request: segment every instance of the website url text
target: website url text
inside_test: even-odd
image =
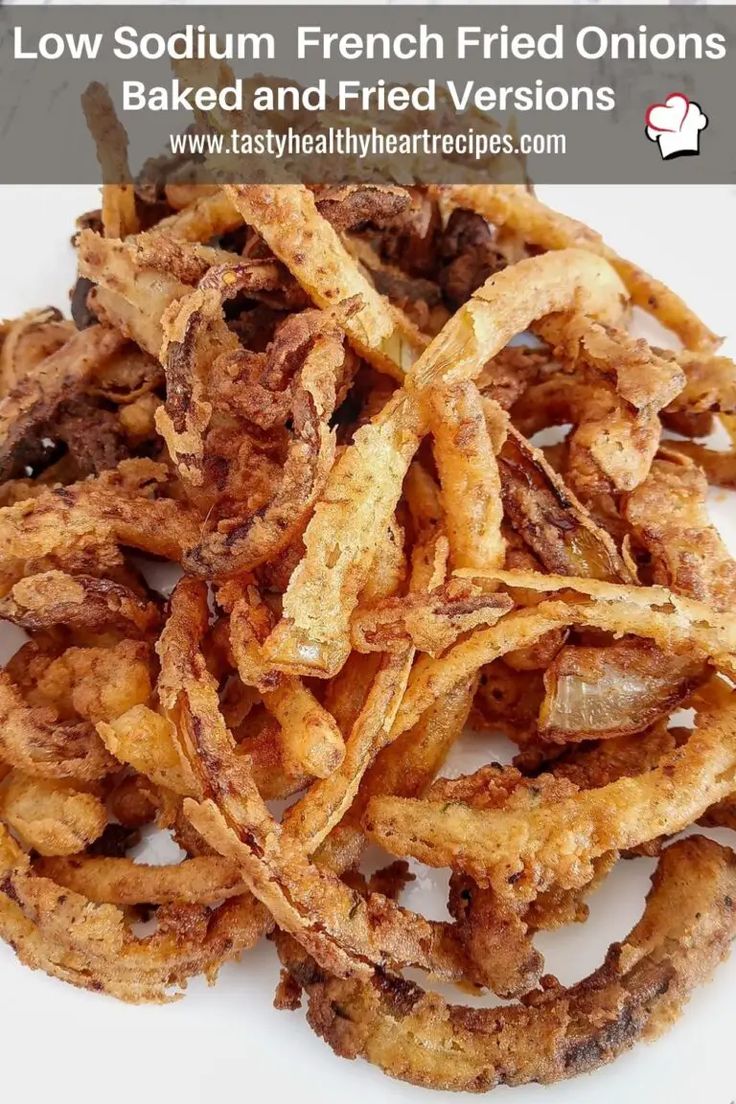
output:
[[[535,155],[565,156],[567,149],[566,134],[530,134],[486,133],[471,129],[455,133],[439,133],[428,130],[405,133],[386,132],[379,129],[359,130],[347,126],[326,128],[318,132],[305,132],[290,128],[283,132],[270,130],[247,132],[232,131],[228,134],[187,132],[168,136],[171,154],[212,157],[234,156],[267,156],[280,160],[308,156],[344,156],[364,158],[405,155],[416,157],[460,157],[478,160],[503,154],[520,156]]]

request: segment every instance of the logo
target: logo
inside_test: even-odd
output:
[[[708,118],[698,104],[682,93],[674,92],[667,96],[664,102],[651,104],[647,109],[645,117],[646,136],[649,140],[657,143],[663,160],[671,160],[684,156],[697,156],[700,151],[700,134],[708,124]]]

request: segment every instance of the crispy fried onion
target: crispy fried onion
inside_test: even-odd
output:
[[[524,410],[546,410],[552,402],[557,416],[574,423],[575,427],[569,438],[568,473],[574,487],[585,498],[607,491],[631,490],[645,478],[657,449],[661,434],[660,411],[684,388],[685,376],[674,356],[659,354],[642,339],[634,339],[620,329],[574,317],[563,322],[553,319],[541,326],[544,336],[556,344],[555,354],[567,368],[579,374],[574,386],[565,387],[565,382],[554,378],[529,389],[521,404]]]
[[[96,902],[121,905],[190,903],[214,905],[221,901],[246,894],[247,889],[232,864],[218,855],[194,856],[176,865],[154,866],[139,863],[125,857],[72,855],[68,857],[52,857],[35,861],[34,868],[38,873]]]
[[[412,797],[421,796],[434,778],[453,745],[460,735],[467,720],[476,683],[474,675],[442,697],[427,711],[413,728],[382,748],[365,772],[351,806],[340,821],[333,826],[316,853],[319,864],[337,871],[357,865],[366,843],[361,824],[362,811],[373,794],[395,794]],[[347,673],[348,663],[341,674]]]
[[[332,315],[312,310],[285,320],[265,354],[256,354],[227,346],[212,364],[220,345],[212,342],[208,319],[214,310],[220,318],[222,298],[239,288],[238,270],[228,267],[212,268],[199,286],[164,323],[167,340],[165,355],[169,388],[166,411],[158,414],[158,425],[185,479],[199,485],[208,471],[226,465],[220,498],[199,542],[188,552],[187,565],[199,574],[222,575],[250,569],[287,547],[303,529],[315,500],[324,485],[333,462],[335,443],[329,425],[347,364],[339,322],[356,308],[347,303]],[[250,437],[257,449],[261,431],[286,433],[286,451],[280,471],[269,480],[264,503],[245,496],[245,509],[238,501],[241,485],[249,478],[253,450],[246,447]],[[204,436],[212,413],[204,371],[224,382],[224,401],[209,435]],[[217,454],[225,443],[234,454],[231,458]],[[291,430],[282,428],[290,420]]]
[[[553,929],[565,923],[585,921],[589,913],[584,898],[601,883],[615,863],[617,856],[613,851],[600,856],[593,862],[593,877],[580,887],[568,888],[555,884],[529,901],[499,895],[490,887],[480,886],[466,875],[453,875],[455,886],[451,883],[451,894],[458,883],[473,894],[485,913],[483,937],[504,948],[504,958],[488,957],[486,968],[495,972],[494,992],[502,985],[509,994],[527,991],[532,966],[541,970],[543,960],[532,948],[531,935],[536,931]],[[576,789],[569,781],[569,775],[563,772],[525,777],[514,768],[491,764],[471,774],[454,779],[440,778],[424,793],[427,798],[447,804],[458,801],[478,809],[500,809],[511,807],[517,810],[532,809],[541,800],[551,802],[569,795]],[[614,764],[610,762],[610,782],[627,772],[623,769],[614,774]],[[584,773],[577,786],[588,788],[594,784]],[[467,938],[472,939],[475,934],[468,930]]]
[[[128,160],[128,138],[127,131],[117,116],[114,104],[107,88],[98,82],[93,80],[82,94],[81,101],[87,126],[95,144],[97,157],[104,183],[102,190],[102,222],[106,237],[124,237],[137,231],[139,226],[136,210],[135,192]]]
[[[623,942],[612,945],[601,968],[569,989],[556,984],[528,996],[523,1004],[503,1008],[481,1009],[457,1007],[405,980],[381,972],[368,982],[330,978],[295,943],[278,937],[280,957],[298,987],[306,990],[309,1002],[308,1020],[315,1031],[342,1057],[365,1057],[390,1075],[421,1086],[460,1091],[485,1091],[501,1084],[552,1083],[607,1064],[642,1037],[652,1038],[669,1025],[695,986],[707,979],[726,954],[736,931],[736,915],[733,908],[736,874],[733,852],[703,837],[692,837],[668,847],[658,864],[642,918]]]
[[[72,575],[53,570],[29,576],[15,583],[4,597],[0,599],[0,617],[27,629],[37,629],[55,625],[65,625],[72,628],[97,630],[117,628],[131,635],[144,634],[160,625],[160,613],[156,602],[142,598],[126,587],[111,580],[85,575]]]
[[[98,326],[76,333],[58,349],[25,373],[0,401],[0,478],[7,479],[17,475],[27,466],[33,463],[42,447],[43,428],[55,415],[60,405],[75,395],[100,366],[125,344],[125,339],[116,331]]]
[[[554,353],[575,370],[590,369],[611,384],[616,394],[638,412],[657,413],[681,393],[686,383],[686,375],[674,355],[652,349],[643,338],[633,338],[623,330],[576,316],[562,325],[554,319],[550,328],[554,331],[559,327],[562,332]]]
[[[7,674],[3,671],[0,675],[0,758],[32,776],[55,779],[67,778],[88,781],[101,778],[116,768],[115,760],[110,757],[88,721],[59,721],[57,710],[51,707],[29,707]]]
[[[651,641],[634,641],[595,649],[566,647],[550,665],[551,656],[544,656],[546,695],[539,714],[539,731],[544,740],[606,738],[618,732],[639,731],[672,708],[697,685],[704,669],[703,661],[666,654]],[[548,570],[624,582],[633,581],[632,571],[619,554],[611,538],[594,521],[545,461],[544,456],[515,431],[511,431],[500,455],[505,507],[511,522]],[[485,701],[495,714],[494,703],[486,696]],[[505,724],[504,716],[495,716],[495,722]],[[525,695],[524,711],[530,702]]]
[[[303,771],[315,777],[325,778],[338,768],[345,754],[344,741],[335,720],[299,678],[270,671],[264,668],[260,647],[273,624],[273,615],[253,584],[241,585],[233,581],[220,589],[218,599],[229,611],[229,641],[242,683],[259,688],[264,706],[280,725],[279,739],[282,763],[289,774],[298,774]]]
[[[284,819],[285,829],[311,854],[338,825],[355,799],[366,771],[390,744],[392,725],[405,690],[415,653],[415,644],[410,634],[395,650],[388,649],[378,664],[372,681],[353,709],[345,710],[343,721],[346,731],[351,720],[343,763],[332,775],[316,785],[289,809]],[[412,566],[408,599],[433,594],[445,578],[447,555],[442,553],[446,542],[430,504],[415,501],[413,521],[419,531],[412,555]],[[503,600],[491,616],[498,616]]]
[[[629,261],[622,258],[602,240],[601,236],[587,226],[547,207],[523,187],[512,185],[456,185],[445,191],[452,205],[475,211],[493,223],[504,225],[520,233],[526,241],[548,250],[584,249],[606,259],[619,275],[636,305],[651,314],[679,337],[687,349],[710,353],[721,342],[672,290]]]
[[[223,299],[239,290],[237,278],[227,269],[217,269],[219,278],[215,283],[210,277],[203,286],[179,300],[174,300],[161,317],[163,340],[161,358],[166,370],[167,396],[164,408],[157,412],[157,427],[167,444],[170,456],[185,479],[196,484],[203,481],[202,462],[204,451],[204,435],[212,415],[212,404],[205,399],[208,389],[207,376],[215,359],[223,353],[237,349],[237,337],[226,328],[222,312]]]
[[[159,354],[166,370],[167,396],[165,407],[157,414],[157,427],[166,441],[172,458],[186,479],[196,484],[202,481],[201,464],[204,452],[203,436],[212,416],[212,404],[207,397],[212,393],[211,378],[217,379],[215,361],[221,366],[229,353],[234,353],[240,348],[236,335],[227,328],[223,314],[223,303],[242,292],[250,294],[274,282],[273,264],[250,260],[236,262],[234,257],[232,263],[216,265],[201,273],[196,289],[182,298],[173,300],[161,317],[163,343]]]
[[[493,623],[511,608],[511,601],[504,595],[484,593],[481,588],[466,585],[468,581],[455,579],[426,593],[416,593],[401,597],[388,598],[368,608],[359,608],[353,616],[351,624],[351,636],[353,647],[360,652],[397,650],[411,641],[419,650],[436,656],[451,645],[459,636],[480,626]]]
[[[124,639],[116,643],[91,646],[73,646],[65,648],[59,655],[40,657],[31,674],[32,684],[25,692],[32,705],[50,705],[57,709],[64,718],[76,715],[91,722],[106,721],[133,707],[148,702],[152,692],[152,650],[146,642]]]
[[[604,786],[540,803],[529,809],[478,810],[460,802],[451,804],[386,797],[372,799],[365,814],[365,826],[370,836],[395,856],[411,855],[435,866],[448,865],[505,895],[528,900],[554,884],[567,889],[585,884],[594,875],[594,860],[611,851],[627,849],[682,829],[702,815],[710,805],[733,793],[736,788],[736,707],[732,693],[720,706],[704,702],[698,713],[695,730],[684,745],[663,756],[653,769],[633,777],[622,777]]]
[[[548,571],[584,575],[594,579],[627,582],[633,581],[632,575],[608,533],[595,523],[590,514],[551,467],[540,450],[531,445],[521,434],[509,426],[507,435],[498,456],[505,513],[513,527]]]
[[[736,364],[729,358],[718,356],[709,356],[687,352],[675,354],[685,376],[685,385],[678,395],[674,397],[667,407],[667,413],[684,412],[690,414],[721,412],[728,415],[736,413]],[[663,351],[662,355],[673,355]]]
[[[441,484],[441,496],[453,567],[500,566],[504,562],[505,545],[501,530],[503,511],[499,470],[480,393],[473,381],[463,381],[431,389],[427,399],[428,424],[434,440],[434,453]]]
[[[661,426],[659,415],[669,394],[680,385],[682,377],[674,361],[666,361],[640,349],[639,343],[617,332],[615,338],[599,326],[597,338],[603,335],[594,358],[587,351],[582,354],[586,363],[595,363],[603,377],[556,374],[530,386],[511,411],[518,428],[528,436],[549,425],[573,423],[573,428],[566,441],[565,474],[574,490],[587,502],[596,495],[614,491],[631,491],[642,482],[648,473],[660,442]],[[654,377],[649,389],[636,384],[634,367],[639,369],[643,378]],[[616,384],[607,382],[605,368],[618,375]],[[657,384],[657,364],[663,365],[664,380]],[[616,361],[616,349],[621,353],[621,362]]]
[[[189,294],[211,267],[225,264],[238,266],[249,296],[275,302],[283,308],[302,304],[298,287],[279,263],[270,257],[246,260],[229,251],[178,240],[174,234],[155,229],[124,241],[101,237],[90,230],[82,230],[77,239],[78,268],[81,276],[93,285],[87,296],[87,304],[94,316],[134,341],[151,356],[158,358],[162,341],[161,319],[166,311],[178,300]],[[223,321],[220,326],[220,340],[227,341],[230,331]]]
[[[703,471],[710,484],[731,489],[736,489],[736,451],[732,449],[724,451],[709,448],[697,442],[673,440],[667,442],[668,452],[685,456]]]
[[[166,308],[175,300],[186,294],[189,289],[186,283],[175,275],[176,269],[158,270],[140,259],[140,247],[135,243],[103,238],[89,230],[83,230],[77,238],[77,252],[79,273],[94,285],[87,298],[87,304],[99,321],[111,326],[135,342],[151,356],[157,357],[161,346],[160,319]]]
[[[159,696],[180,741],[181,752],[198,782],[198,799],[185,799],[184,810],[194,827],[212,848],[235,864],[253,893],[266,905],[280,927],[292,933],[326,967],[341,975],[370,977],[375,965],[420,965],[446,977],[462,978],[468,965],[451,925],[430,922],[401,908],[379,893],[364,897],[328,871],[309,862],[301,846],[272,818],[257,790],[247,756],[238,755],[219,710],[216,687],[205,669],[198,642],[206,596],[203,586],[190,578],[180,581],[172,598],[172,611],[160,647],[161,669]]]
[[[260,233],[274,253],[288,268],[317,305],[322,308],[333,307],[341,301],[359,297],[360,310],[344,319],[345,331],[358,353],[379,369],[400,379],[427,342],[400,312],[380,296],[354,263],[335,230],[317,211],[313,194],[303,186],[232,185],[225,188],[229,197],[246,222]]]
[[[65,856],[82,850],[100,836],[107,823],[107,813],[104,804],[95,794],[78,790],[68,781],[44,778],[32,778],[16,770],[12,772],[0,788],[0,815],[6,824],[12,829],[24,846],[46,856]]]
[[[355,230],[369,224],[379,227],[390,223],[398,216],[407,211],[411,204],[410,193],[403,187],[365,184],[346,184],[341,186],[321,185],[314,188],[316,206],[320,214],[327,219],[336,231]]]
[[[534,928],[545,927],[545,905],[540,897],[536,902],[536,924],[530,919],[525,902],[500,897],[492,887],[480,886],[466,874],[452,874],[450,882],[448,909],[456,919],[460,935],[468,955],[488,987],[502,997],[520,996],[534,987],[540,979],[544,963],[541,955],[532,944],[531,935]],[[527,783],[512,769],[492,767],[480,769],[474,776],[437,780],[425,793],[426,799],[447,804],[459,800],[480,808],[503,807],[511,796],[516,808],[532,807],[542,794],[561,795],[562,786],[554,779],[536,779]]]
[[[59,311],[52,307],[33,310],[12,321],[0,322],[0,395],[5,396],[16,388],[30,372],[64,345],[75,333],[74,323],[64,319]]]
[[[198,531],[195,515],[183,504],[166,494],[176,488],[170,469],[165,465],[142,459],[123,461],[117,468],[94,479],[42,491],[37,497],[15,504],[0,511],[0,578],[4,592],[25,575],[54,568],[62,568],[75,574],[98,574],[115,570],[121,563],[116,545],[126,545],[173,560],[181,560],[183,549],[194,544]]]
[[[140,702],[108,721],[99,721],[96,726],[98,734],[111,755],[124,764],[128,764],[154,783],[179,794],[196,794],[197,788],[191,772],[180,754],[172,725],[167,719],[144,704]]]
[[[157,222],[155,229],[179,240],[196,241],[209,241],[243,225],[243,219],[224,189],[215,186],[181,185],[167,185],[166,192],[169,204],[177,209],[176,213]],[[405,188],[366,184],[348,184],[340,186],[321,185],[313,189],[317,210],[339,232],[356,229],[367,224],[382,225],[390,221],[407,209],[411,202],[410,196]]]
[[[653,581],[670,587],[675,591],[709,603],[717,610],[733,610],[736,599],[736,564],[709,518],[706,503],[708,486],[704,474],[696,467],[684,461],[679,463],[662,459],[655,462],[646,481],[629,496],[624,507],[625,516],[632,528],[635,539],[650,555]]]
[[[609,266],[586,253],[570,251],[524,261],[492,277],[451,320],[413,366],[405,389],[399,390],[372,422],[356,432],[353,443],[334,465],[304,536],[305,556],[295,570],[284,598],[284,616],[264,648],[276,668],[296,673],[330,676],[344,663],[349,645],[349,621],[371,566],[369,552],[395,510],[404,477],[426,427],[420,401],[423,390],[435,384],[472,377],[529,322],[576,303],[592,317],[615,322],[624,299],[622,286]]]
[[[134,935],[122,910],[111,904],[97,904],[79,893],[35,872],[28,859],[4,829],[0,829],[0,933],[14,948],[22,962],[83,988],[106,993],[128,1001],[168,1001],[178,996],[190,977],[203,972],[213,981],[222,962],[237,957],[258,940],[270,924],[264,909],[248,894],[241,894],[212,909],[200,904],[176,903],[157,909],[157,931],[140,939]]]
[[[531,386],[511,411],[515,424],[527,436],[547,426],[572,424],[573,428],[565,441],[563,466],[566,481],[585,502],[590,502],[595,496],[613,491],[634,489],[646,477],[660,442],[661,424],[657,414],[638,414],[604,384],[559,373]]]
[[[545,696],[539,711],[539,734],[544,740],[565,742],[608,738],[629,733],[640,732],[671,712],[703,681],[707,668],[698,656],[670,654],[666,655],[650,641],[633,638],[625,638],[603,647],[568,645],[563,647],[546,670],[544,676]]]

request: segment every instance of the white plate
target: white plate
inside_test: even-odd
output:
[[[267,944],[246,955],[240,964],[225,967],[214,989],[196,979],[183,1001],[165,1007],[132,1007],[76,990],[19,964],[10,949],[0,944],[0,1048],[4,1097],[124,1104],[137,1097],[193,1104],[223,1100],[373,1103],[377,1099],[402,1103],[439,1100],[441,1096],[387,1079],[367,1063],[340,1060],[307,1028],[302,1013],[275,1012],[271,1004],[278,973],[275,954]],[[542,198],[599,229],[613,246],[672,285],[716,331],[727,335],[726,352],[736,353],[733,259],[736,254],[736,188],[612,188],[540,188]],[[736,957],[721,967],[712,983],[696,992],[680,1021],[668,1035],[651,1046],[639,1046],[604,1070],[555,1086],[497,1090],[504,1100],[511,1091],[517,1104],[620,1104],[621,1099],[728,1104],[736,1097],[736,1077],[731,1069]],[[11,317],[31,307],[52,304],[65,308],[74,270],[69,240],[75,215],[98,204],[95,188],[0,188],[0,316]],[[590,922],[539,939],[549,970],[568,983],[586,974],[599,963],[609,942],[624,935],[638,917],[653,864],[646,859],[621,864],[592,899]],[[424,873],[406,894],[406,903],[437,917],[443,916],[442,877]],[[451,761],[454,774],[497,756],[499,748],[476,736]],[[713,515],[736,551],[736,498],[721,492],[713,495]],[[17,647],[18,634],[0,625],[0,659]],[[166,861],[168,847],[160,840],[152,851],[158,861]]]

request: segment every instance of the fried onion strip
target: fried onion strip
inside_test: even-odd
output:
[[[246,222],[261,234],[275,254],[294,275],[319,307],[327,308],[358,295],[361,302],[360,310],[345,321],[345,330],[358,352],[377,368],[400,379],[426,344],[418,331],[372,287],[357,267],[329,222],[318,213],[313,194],[301,185],[228,185],[225,191]]]
[[[37,437],[43,425],[53,418],[59,406],[70,398],[90,378],[94,371],[125,344],[125,340],[120,333],[102,326],[92,326],[75,334],[62,346],[28,372],[0,401],[0,479],[7,479],[19,474],[26,462],[25,451],[37,446]]]
[[[667,1027],[695,986],[706,980],[728,951],[736,930],[733,902],[736,877],[733,852],[703,837],[692,837],[668,847],[658,865],[643,916],[623,943],[612,945],[601,969],[567,990],[557,985],[517,1006],[488,1009],[465,1008],[452,1005],[411,983],[382,973],[368,983],[330,978],[293,945],[279,941],[279,953],[298,986],[305,988],[309,999],[309,1023],[337,1054],[351,1059],[362,1055],[390,1075],[424,1087],[481,1092],[501,1084],[552,1083],[608,1063],[643,1037],[651,1038]]]
[[[172,598],[172,612],[158,646],[162,666],[158,689],[163,706],[174,722],[183,753],[198,781],[201,797],[184,801],[184,812],[200,835],[219,853],[236,865],[253,893],[264,903],[281,927],[295,935],[328,968],[344,975],[369,977],[376,964],[394,963],[421,965],[450,977],[462,977],[464,961],[449,925],[433,924],[399,907],[378,893],[365,898],[332,874],[310,863],[301,848],[292,843],[270,814],[258,792],[247,757],[234,754],[234,743],[220,715],[216,689],[205,667],[198,643],[206,616],[206,593],[199,582],[186,578],[179,583]]]
[[[165,496],[173,482],[171,472],[165,465],[142,459],[123,461],[117,468],[94,479],[43,491],[36,497],[0,510],[0,576],[7,588],[28,572],[29,564],[44,563],[44,568],[62,566],[80,573],[117,566],[119,559],[109,563],[102,557],[112,541],[176,561],[181,560],[184,550],[196,541],[198,526],[193,513],[179,501]]]
[[[606,259],[618,273],[636,305],[652,314],[666,327],[674,332],[688,349],[709,352],[718,346],[720,340],[673,291],[631,262],[621,257],[587,226],[547,207],[522,187],[511,185],[456,185],[447,191],[452,204],[475,211],[493,223],[500,223],[519,233],[528,241],[549,250],[584,249]]]
[[[622,289],[610,266],[579,250],[526,260],[494,276],[461,308],[413,366],[405,389],[396,393],[373,422],[357,431],[352,444],[336,462],[304,536],[305,556],[293,573],[284,600],[284,617],[263,648],[273,665],[290,673],[330,676],[338,670],[347,657],[349,620],[370,568],[369,551],[392,516],[409,463],[426,428],[420,405],[421,389],[441,381],[472,378],[488,360],[533,320],[576,303],[592,317],[616,319],[622,302]],[[381,480],[372,477],[377,465],[384,469]],[[344,508],[347,496],[352,508]]]
[[[199,856],[183,860],[179,865],[159,866],[145,865],[124,857],[118,858],[73,855],[66,858],[50,858],[35,861],[34,867],[39,873],[95,902],[121,905],[189,903],[198,904],[214,904],[246,892],[246,888],[233,866],[219,856]]]
[[[714,526],[710,522],[706,505],[707,485],[705,476],[695,466],[662,459],[654,462],[647,480],[628,497],[623,510],[636,538],[651,556],[653,581],[671,587],[674,591],[710,604],[717,610],[732,610],[736,608],[736,564]]]
[[[382,749],[364,774],[353,803],[341,821],[332,830],[316,853],[316,861],[330,869],[340,871],[358,863],[366,842],[361,824],[362,814],[370,798],[378,793],[412,797],[421,796],[432,781],[463,729],[469,714],[477,680],[473,675],[442,697],[426,711],[415,726]]]
[[[77,254],[80,275],[92,281],[96,285],[87,300],[100,321],[114,327],[154,357],[158,357],[162,340],[160,320],[167,307],[190,290],[188,286],[174,275],[159,271],[145,264],[140,257],[140,246],[115,239],[104,239],[89,230],[82,230],[77,241]]]
[[[292,384],[291,405],[292,432],[280,479],[271,495],[261,507],[242,516],[236,507],[231,514],[206,527],[202,537],[186,558],[188,566],[197,573],[220,576],[251,569],[283,550],[301,535],[316,499],[326,483],[335,456],[335,435],[328,425],[334,411],[340,379],[345,363],[345,351],[339,326],[340,320],[351,313],[353,305],[348,304],[333,313],[311,311],[293,316],[280,329],[270,349],[276,360],[282,353],[286,361],[303,357]],[[213,268],[207,278],[208,283],[227,279],[231,273]],[[236,476],[247,477],[247,466],[238,457],[234,465]]]
[[[260,646],[274,622],[271,613],[254,586],[249,584],[241,588],[234,582],[220,591],[219,596],[230,612],[229,639],[236,665],[244,684],[259,687],[265,708],[280,724],[279,741],[284,765],[288,772],[297,774],[303,770],[313,777],[326,778],[340,766],[345,754],[345,745],[338,724],[298,677],[273,674],[264,667]]]
[[[0,758],[25,773],[40,778],[92,781],[103,777],[115,770],[115,763],[88,722],[60,721],[56,710],[44,707],[32,708],[28,706],[6,672],[0,672]]]
[[[48,571],[19,580],[0,601],[0,617],[27,629],[36,629],[62,624],[77,629],[90,629],[94,630],[118,628],[132,635],[145,634],[160,624],[160,613],[157,605],[138,596],[124,586],[110,580],[83,575],[70,575],[60,571]]]
[[[24,963],[84,988],[106,992],[123,1000],[159,1002],[174,999],[193,974],[205,973],[213,980],[222,961],[237,957],[247,948],[253,946],[270,925],[264,910],[247,894],[227,901],[212,912],[204,906],[179,904],[159,908],[157,932],[137,939],[126,924],[124,914],[112,904],[96,904],[77,893],[33,872],[27,859],[2,828],[0,832],[0,930]]]
[[[484,811],[465,805],[382,797],[373,799],[366,812],[365,827],[371,837],[394,855],[410,854],[433,866],[450,865],[503,894],[530,898],[556,884],[567,889],[585,884],[594,875],[593,860],[611,851],[622,850],[681,830],[702,815],[710,805],[733,793],[736,786],[736,710],[732,694],[723,706],[704,707],[698,714],[695,731],[683,746],[664,756],[653,770],[638,776],[620,778],[610,784],[521,811],[508,809]]]
[[[25,846],[45,856],[64,856],[80,851],[99,837],[107,824],[107,814],[103,803],[93,794],[75,789],[70,783],[46,778],[35,778],[13,771],[0,788],[0,815]]]
[[[63,319],[60,313],[53,306],[37,310],[32,310],[12,321],[0,323],[0,393],[3,397],[16,387],[27,374],[63,346],[75,333],[74,323]]]
[[[482,400],[477,388],[471,380],[431,389],[427,397],[428,423],[434,442],[434,454],[440,479],[446,527],[453,567],[502,566],[505,554],[505,544],[501,531],[503,512],[500,475],[493,446],[488,431]]]
[[[135,192],[128,160],[128,137],[127,132],[117,116],[114,104],[106,87],[97,81],[92,81],[80,97],[86,123],[95,144],[97,157],[103,182],[102,191],[102,222],[106,237],[120,238],[136,233],[139,228],[135,199]]]

